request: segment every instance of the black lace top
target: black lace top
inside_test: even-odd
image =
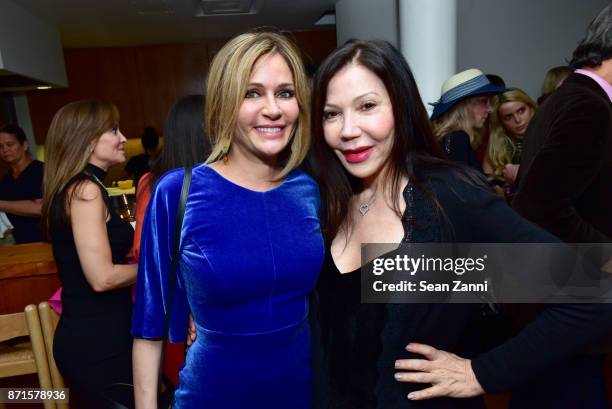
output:
[[[360,275],[357,271],[341,275],[335,266],[328,250],[326,263],[320,277],[312,313],[314,337],[322,342],[313,342],[315,361],[315,401],[320,408],[379,408],[383,409],[410,408],[483,408],[482,399],[438,399],[416,402],[408,400],[406,396],[411,391],[428,385],[400,383],[393,378],[395,360],[412,357],[404,348],[411,341],[419,342],[466,357],[474,357],[472,364],[476,377],[486,392],[497,392],[514,388],[532,380],[542,371],[579,350],[587,340],[597,336],[612,319],[612,308],[604,304],[570,304],[549,306],[520,334],[485,352],[481,346],[481,339],[488,329],[481,328],[482,306],[473,304],[360,304]],[[525,220],[509,208],[503,200],[484,188],[474,186],[452,172],[443,170],[428,173],[421,177],[425,190],[411,185],[403,192],[407,210],[402,219],[406,233],[404,240],[415,242],[446,242],[502,243],[523,242],[556,243],[558,239]],[[427,190],[434,194],[443,211],[439,212]]]
[[[404,408],[420,407],[435,408],[484,408],[480,399],[455,400],[443,399],[419,403],[410,401],[405,397],[412,391],[421,388],[405,383],[399,383],[393,378],[395,359],[415,357],[404,349],[411,340],[421,342],[472,357],[478,340],[466,333],[478,317],[479,307],[474,305],[382,304],[361,304],[361,283],[359,269],[349,273],[341,274],[336,267],[328,250],[325,264],[318,287],[320,329],[323,348],[321,355],[325,374],[318,374],[324,379],[318,379],[320,407],[337,409]],[[453,233],[438,221],[442,215],[437,214],[436,208],[425,192],[409,183],[403,193],[407,205],[402,220],[405,232],[403,242],[435,242],[450,239]]]

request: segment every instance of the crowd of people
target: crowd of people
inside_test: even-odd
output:
[[[512,408],[608,408],[602,355],[610,349],[603,341],[612,331],[612,305],[603,303],[542,305],[529,324],[492,345],[481,344],[485,313],[504,314],[493,306],[477,304],[367,304],[360,302],[363,243],[610,243],[612,239],[612,189],[612,4],[595,17],[567,66],[549,70],[538,104],[521,89],[495,83],[479,69],[464,70],[445,81],[429,117],[408,62],[394,46],[384,41],[349,41],[332,52],[309,79],[296,46],[281,33],[257,30],[236,36],[221,48],[210,65],[205,96],[194,95],[178,100],[167,115],[160,152],[156,131],[146,128],[142,140],[145,153],[129,161],[126,169],[136,180],[136,231],[115,212],[103,181],[109,168],[127,160],[118,109],[111,103],[89,100],[70,103],[56,112],[45,141],[45,164],[31,159],[25,134],[16,124],[0,127],[0,157],[11,169],[0,183],[0,211],[8,213],[16,243],[50,240],[62,283],[62,312],[52,348],[57,365],[80,405],[86,408],[111,408],[110,385],[133,384],[136,408],[157,408],[160,362],[166,339],[179,347],[168,346],[165,356],[180,362],[168,369],[177,380],[173,408],[484,408],[483,394],[512,391]]]

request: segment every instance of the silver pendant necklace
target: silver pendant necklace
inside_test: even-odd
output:
[[[368,202],[361,202],[358,209],[362,217],[366,215],[370,209],[370,206],[375,202],[376,198],[376,192],[374,192],[374,193]]]

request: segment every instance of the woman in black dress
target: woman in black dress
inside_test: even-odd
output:
[[[432,131],[414,79],[406,61],[391,44],[380,41],[350,41],[335,51],[320,65],[314,79],[312,107],[313,171],[319,181],[325,212],[323,220],[328,246],[326,261],[318,287],[319,310],[313,312],[314,322],[319,324],[322,354],[316,401],[324,408],[437,408],[482,408],[481,393],[508,390],[533,380],[540,371],[563,359],[604,332],[612,317],[612,308],[602,304],[559,305],[546,308],[533,323],[519,334],[491,351],[478,355],[480,333],[476,330],[481,308],[479,304],[362,304],[360,297],[361,246],[365,243],[424,243],[559,242],[556,238],[520,217],[489,189],[482,174],[467,167],[445,160]],[[444,351],[472,358],[466,359]]]
[[[94,101],[80,101],[66,105],[57,112],[52,121],[46,141],[46,170],[44,178],[44,194],[43,217],[47,233],[53,244],[53,250],[63,288],[62,295],[63,310],[54,339],[54,358],[71,391],[86,408],[104,407],[101,394],[105,387],[115,382],[131,382],[131,340],[130,330],[131,312],[130,285],[136,281],[136,265],[125,265],[127,255],[133,244],[133,230],[128,221],[123,221],[110,205],[108,194],[102,182],[109,167],[125,160],[124,146],[127,140],[119,130],[119,113],[113,104]]]

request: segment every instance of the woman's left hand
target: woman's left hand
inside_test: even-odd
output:
[[[411,371],[409,372],[396,372],[395,377],[398,382],[406,382],[432,384],[432,386],[409,394],[408,398],[412,400],[422,400],[441,397],[464,398],[482,395],[484,391],[476,378],[471,366],[471,360],[462,358],[454,354],[445,351],[439,350],[427,345],[412,343],[405,348],[410,352],[422,355],[427,359],[402,359],[396,361],[396,369]]]

